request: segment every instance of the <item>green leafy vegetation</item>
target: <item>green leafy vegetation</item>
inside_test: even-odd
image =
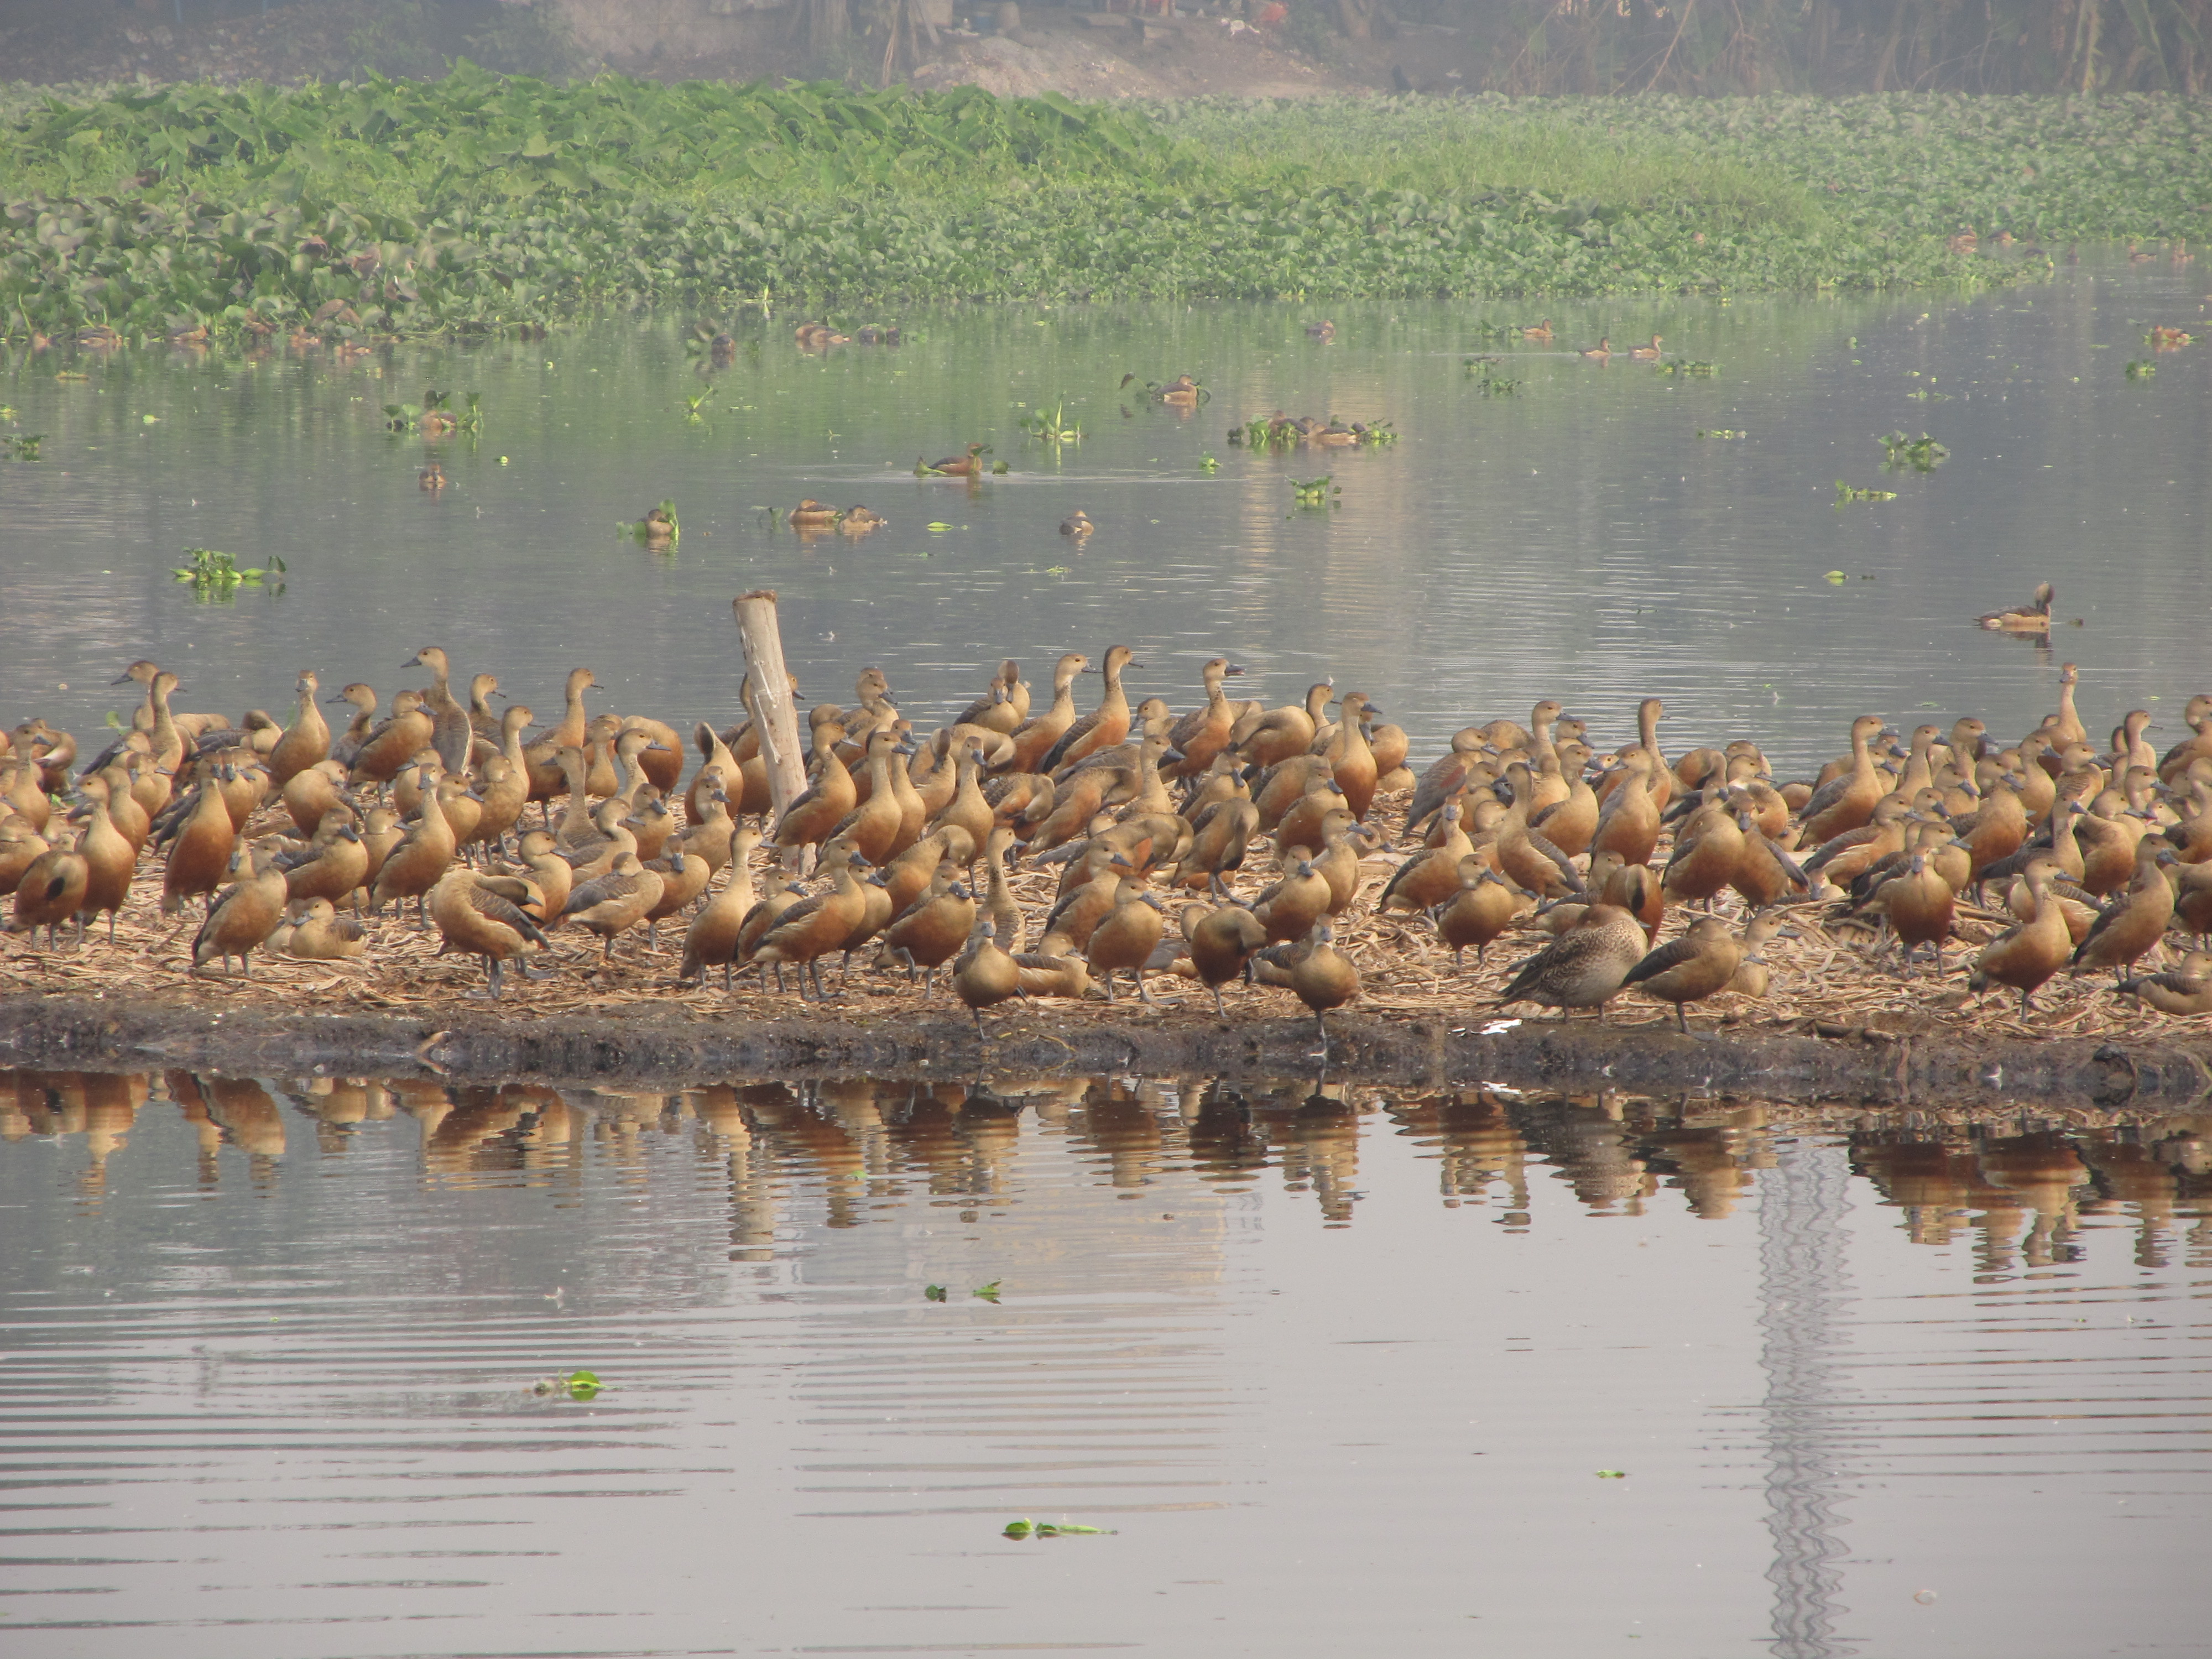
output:
[[[680,526],[674,501],[665,499],[647,511],[639,521],[617,523],[617,532],[634,540],[640,545],[657,550],[672,548],[680,538]]]
[[[1002,1534],[1010,1539],[1023,1540],[1073,1535],[1111,1535],[1115,1529],[1065,1522],[1038,1522],[1024,1518],[1007,1523]]]
[[[1836,505],[1839,507],[1847,503],[1855,502],[1874,503],[1897,500],[1897,492],[1871,488],[1851,487],[1845,480],[1838,479],[1836,483]]]
[[[713,309],[964,299],[1562,295],[1964,286],[2038,279],[2051,268],[2042,246],[2100,237],[2180,238],[2198,226],[2212,106],[2179,97],[1536,100],[1202,100],[1150,106],[839,85],[663,85],[608,75],[568,87],[497,76],[464,62],[443,79],[221,88],[202,82],[20,100],[0,131],[0,328],[16,339],[107,328],[126,341],[311,335],[328,344],[389,336],[521,332],[602,305],[678,299]]]
[[[270,575],[282,577],[288,568],[281,557],[272,556],[268,567],[239,568],[232,553],[201,548],[185,550],[189,564],[172,569],[176,581],[191,585],[194,599],[201,603],[229,602],[241,587],[260,587]],[[281,592],[284,585],[279,580],[274,591]]]
[[[481,393],[472,392],[467,394],[464,406],[457,410],[451,406],[451,393],[425,388],[420,404],[399,403],[381,405],[389,429],[400,433],[417,432],[428,436],[448,435],[457,432],[476,434],[482,431]]]
[[[1064,398],[1048,410],[1041,409],[1017,421],[1017,424],[1024,432],[1054,446],[1079,442],[1083,434],[1080,423],[1067,420]]]
[[[1884,447],[1886,453],[1885,468],[1893,471],[1908,466],[1920,472],[1931,471],[1948,459],[1948,449],[1924,433],[1917,441],[1899,429],[1877,439]]]
[[[1498,359],[1488,356],[1474,356],[1463,360],[1465,368],[1475,382],[1475,390],[1485,398],[1517,394],[1522,384],[1520,380],[1503,375],[1497,372]]]

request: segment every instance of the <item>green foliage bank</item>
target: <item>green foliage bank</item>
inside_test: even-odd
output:
[[[1984,283],[2041,274],[2039,258],[1970,257],[1946,245],[1961,229],[2051,246],[2081,239],[2186,236],[2212,202],[2205,104],[2178,97],[1510,100],[1503,98],[1120,106],[836,86],[667,86],[610,76],[565,88],[462,67],[442,80],[264,88],[190,85],[16,104],[0,136],[0,331],[15,337],[102,325],[137,339],[193,330],[419,335],[538,327],[596,305],[665,300],[852,307],[961,299],[1584,295]]]

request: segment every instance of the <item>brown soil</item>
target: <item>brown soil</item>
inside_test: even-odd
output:
[[[116,994],[91,996],[21,995],[0,1000],[0,1066],[94,1070],[175,1066],[237,1075],[441,1075],[465,1081],[689,1082],[849,1075],[925,1079],[1001,1075],[1185,1077],[1243,1082],[1326,1075],[1369,1084],[1441,1089],[1483,1083],[1552,1090],[1991,1107],[2011,1102],[2176,1111],[2212,1097],[2212,1046],[2201,1042],[2041,1042],[1966,1036],[1896,1038],[1863,1030],[1832,1037],[1751,1032],[1678,1034],[1662,1026],[1530,1020],[1499,1030],[1421,1018],[1343,1017],[1333,1024],[1326,1067],[1310,1019],[1276,1018],[1227,1023],[1182,1012],[1141,1018],[1040,1006],[991,1020],[986,1038],[951,1013],[827,1018],[804,1014],[717,1016],[684,1007],[625,1008],[549,1018],[521,1008],[456,1003],[415,1015],[298,1011],[277,1000]]]

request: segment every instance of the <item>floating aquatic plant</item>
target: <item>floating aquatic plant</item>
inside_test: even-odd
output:
[[[1341,495],[1341,488],[1333,484],[1333,475],[1323,475],[1316,478],[1303,481],[1294,479],[1290,481],[1296,503],[1299,507],[1314,507],[1339,505],[1336,498]]]
[[[1498,359],[1489,356],[1472,356],[1463,360],[1464,366],[1474,380],[1477,392],[1484,397],[1510,396],[1517,393],[1522,384],[1522,380],[1498,374]]]
[[[1870,488],[1856,488],[1850,486],[1844,480],[1838,479],[1835,483],[1838,507],[1848,502],[1875,502],[1893,501],[1898,498],[1896,492]]]
[[[579,1370],[572,1372],[540,1378],[532,1386],[532,1392],[542,1397],[562,1395],[578,1401],[586,1401],[595,1398],[604,1386],[595,1373],[586,1370]]]
[[[1116,1530],[1067,1522],[1038,1522],[1024,1518],[1009,1522],[1003,1530],[1003,1536],[1017,1540],[1075,1535],[1111,1535]]]
[[[1066,416],[1064,398],[1048,410],[1041,409],[1017,422],[1023,431],[1049,443],[1058,445],[1079,442],[1083,434],[1079,423],[1068,421]]]
[[[1717,440],[1739,440],[1747,437],[1747,432],[1742,429],[1730,428],[1699,429],[1695,433],[1698,440],[1712,439]]]
[[[680,538],[680,527],[674,501],[664,499],[636,522],[617,522],[617,531],[643,546],[663,550],[673,546]]]
[[[1949,452],[1946,447],[1924,433],[1917,439],[1910,438],[1900,429],[1881,436],[1878,440],[1886,448],[1885,467],[1893,471],[1907,466],[1922,472],[1931,471],[1948,459]]]
[[[481,393],[470,392],[459,409],[452,405],[452,393],[426,387],[420,404],[394,403],[381,406],[389,429],[399,433],[418,432],[430,437],[449,435],[458,432],[480,433],[482,428]]]
[[[41,459],[40,448],[45,434],[12,434],[7,440],[11,459],[21,461],[37,461]]]
[[[194,547],[185,550],[190,564],[172,570],[176,581],[191,584],[195,599],[204,602],[228,602],[240,588],[261,586],[272,574],[281,578],[288,569],[283,558],[272,556],[268,567],[240,568],[229,552]],[[282,592],[283,584],[280,580],[275,591]]]
[[[2130,380],[2141,380],[2154,377],[2157,372],[2157,367],[2154,361],[2144,359],[2130,360],[2125,366],[2125,375]]]

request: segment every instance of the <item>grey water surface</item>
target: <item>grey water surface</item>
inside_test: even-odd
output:
[[[1670,748],[1750,734],[1790,769],[1838,753],[1855,714],[1880,711],[1902,728],[1973,712],[2010,738],[2054,706],[2057,663],[2080,663],[2084,717],[2100,732],[2136,705],[2165,716],[2209,678],[2208,346],[2159,355],[2154,377],[2130,380],[2152,323],[2201,326],[2207,280],[2195,267],[2086,259],[2046,283],[1970,296],[1705,299],[1567,305],[1401,303],[1334,307],[1335,340],[1307,338],[1313,306],[1014,307],[908,315],[904,344],[799,353],[787,317],[725,319],[742,347],[728,369],[702,376],[684,315],[623,316],[543,342],[230,356],[165,350],[19,354],[0,369],[0,397],[44,459],[0,462],[0,708],[83,730],[126,707],[107,680],[142,654],[179,668],[185,708],[284,711],[297,669],[395,691],[417,646],[444,645],[462,677],[486,670],[549,719],[568,668],[590,665],[617,711],[725,723],[737,714],[732,596],[763,585],[781,592],[787,653],[809,701],[843,696],[861,665],[880,664],[919,724],[972,698],[1006,654],[1042,689],[1060,652],[1133,645],[1132,691],[1194,704],[1199,662],[1224,653],[1250,669],[1243,695],[1291,702],[1319,678],[1369,692],[1431,753],[1455,728],[1555,696],[1619,742],[1641,696],[1665,697]],[[1274,410],[1394,422],[1401,441],[1382,449],[1255,455],[1226,442],[1231,426]],[[191,546],[289,566],[285,587],[201,605],[168,574]],[[428,387],[483,394],[483,431],[431,442],[387,431],[380,407]],[[2046,646],[1978,632],[1978,614],[2025,598],[2041,579],[2057,584],[2061,623]],[[890,526],[863,540],[793,536],[780,514],[805,495],[884,514]],[[911,468],[983,441],[1012,471],[973,488]],[[1936,471],[1884,473],[1879,434],[1932,434],[1951,452]],[[676,502],[683,533],[672,552],[649,553],[616,531],[663,498]],[[1622,349],[1656,331],[1672,364],[1711,363],[1711,377],[1575,353],[1605,334]],[[1196,412],[1166,410],[1142,392],[1188,370],[1210,391]],[[1082,425],[1082,441],[1054,448],[1018,424],[1045,406]],[[1487,332],[1549,309],[1559,340],[1548,349]],[[1329,473],[1341,490],[1328,507],[1297,508],[1288,481]],[[1486,398],[1464,360],[1487,353],[1519,391]],[[1100,526],[1085,547],[1057,533],[1076,507]],[[1838,506],[1838,480],[1898,499]],[[433,456],[451,482],[433,495],[416,478]]]
[[[0,1644],[12,1657],[1124,1652],[1745,1656],[2185,1654],[2203,1651],[2202,1543],[2211,1519],[2212,1118],[1974,1122],[1945,1113],[1820,1115],[1750,1103],[1401,1094],[1309,1084],[1243,1094],[1194,1081],[758,1084],[655,1095],[168,1074],[0,1073]],[[1108,1535],[1007,1540],[1018,1517],[1111,1528]],[[532,1386],[582,1368],[605,1385],[587,1401]]]

